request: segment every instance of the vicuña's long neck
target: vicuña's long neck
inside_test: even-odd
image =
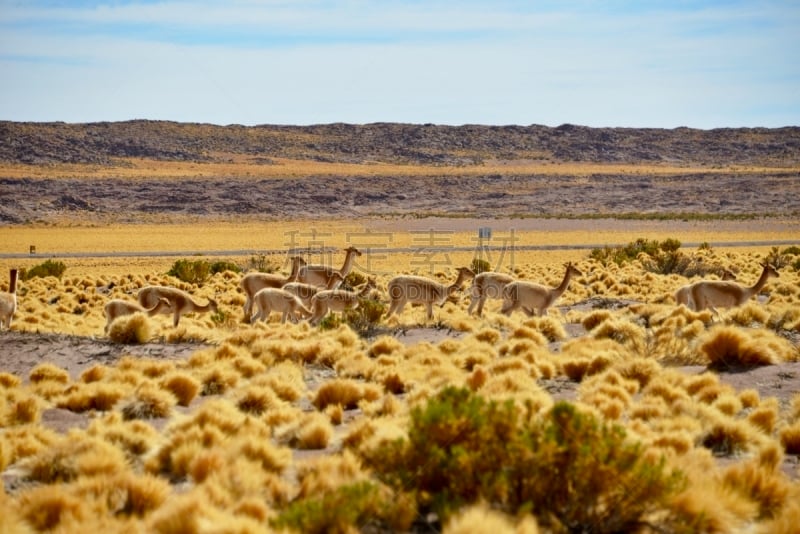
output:
[[[292,269],[290,275],[288,279],[289,281],[293,281],[297,280],[300,268],[300,262],[295,260],[293,261],[292,262]]]
[[[769,277],[769,267],[765,266],[759,278],[753,286],[746,289],[747,294],[748,298],[756,294],[761,291],[766,284]]]
[[[9,293],[14,294],[16,293],[16,289],[18,273],[17,269],[11,269],[10,274]]]
[[[571,279],[572,272],[570,268],[568,268],[562,281],[559,286],[558,286],[552,290],[554,295],[557,297],[564,293],[568,287]]]
[[[349,274],[352,269],[354,259],[356,255],[355,251],[349,250],[346,255],[344,263],[342,267],[339,272],[344,278]]]

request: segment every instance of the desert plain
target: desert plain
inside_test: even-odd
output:
[[[657,458],[684,481],[640,509],[632,504],[627,531],[791,532],[800,516],[800,245],[800,134],[796,128],[662,131],[613,129],[388,125],[251,128],[136,122],[82,125],[3,123],[0,171],[0,290],[6,290],[9,269],[29,270],[49,259],[67,267],[60,277],[35,277],[19,282],[13,326],[0,334],[0,467],[4,473],[0,509],[13,530],[72,532],[91,528],[158,532],[385,531],[472,531],[485,523],[508,532],[614,531],[623,528],[608,519],[608,502],[626,502],[607,487],[572,491],[591,514],[544,509],[534,500],[522,505],[469,478],[478,489],[458,493],[458,471],[437,474],[453,481],[436,486],[392,485],[397,480],[374,463],[388,444],[411,437],[420,413],[453,386],[492,402],[509,402],[523,414],[520,429],[546,419],[558,403],[567,402],[599,424],[624,429],[627,440],[643,449],[642,463]],[[427,320],[420,306],[355,327],[333,315],[325,327],[280,322],[279,314],[254,325],[244,320],[241,277],[258,265],[287,276],[290,255],[338,268],[350,246],[361,249],[353,272],[377,279],[376,302],[387,303],[386,285],[394,275],[414,273],[446,283],[477,258],[516,278],[556,288],[569,261],[581,270],[543,317],[499,313],[502,300],[488,300],[482,317],[469,313],[469,281]],[[778,261],[780,273],[742,307],[698,312],[676,305],[673,292],[703,276],[657,271],[646,255],[618,264],[597,254],[641,240],[679,240],[681,257],[716,280],[721,269],[732,270],[742,285],[753,285],[765,261]],[[133,316],[117,321],[118,337],[105,333],[104,303],[114,297],[133,301],[145,285],[173,285],[188,291],[200,302],[218,301],[218,312],[183,316],[176,328],[170,316]],[[234,267],[192,284],[165,274],[180,260],[220,262]],[[587,469],[614,470],[611,460],[597,456]],[[580,485],[565,472],[552,488]],[[454,439],[436,445],[458,457],[451,447],[468,447]],[[373,500],[350,495],[366,483]]]

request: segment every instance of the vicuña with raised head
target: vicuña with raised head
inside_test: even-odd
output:
[[[683,305],[690,309],[694,309],[694,303],[691,297],[691,290],[692,284],[687,284],[678,289],[674,294],[674,298],[678,306]],[[736,274],[727,269],[723,269],[721,277],[721,281],[736,281]]]
[[[296,280],[323,288],[328,288],[332,278],[338,273],[343,281],[352,270],[355,258],[362,255],[361,251],[351,246],[343,250],[346,255],[342,268],[338,270],[326,265],[311,265],[307,264],[301,267]],[[331,289],[335,289],[339,285],[334,285]]]
[[[570,262],[565,265],[566,271],[563,279],[559,286],[552,288],[531,282],[523,281],[514,281],[507,284],[503,290],[504,303],[500,313],[510,315],[514,310],[521,309],[528,315],[536,315],[543,316],[545,311],[565,292],[569,285],[572,276],[582,276],[581,272]]]
[[[770,277],[779,277],[779,273],[775,267],[766,262],[761,264],[762,268],[761,275],[753,286],[744,286],[732,281],[710,280],[696,282],[690,286],[690,295],[696,311],[710,309],[718,313],[716,308],[723,307],[734,307],[743,304],[762,290]]]
[[[487,299],[503,299],[503,291],[506,285],[514,281],[514,277],[508,274],[490,271],[486,271],[475,275],[470,291],[470,303],[468,309],[468,314],[472,314],[474,308],[478,316],[482,316],[483,307]]]

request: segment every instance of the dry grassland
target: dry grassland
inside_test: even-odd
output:
[[[242,324],[243,295],[236,272],[218,273],[199,288],[162,274],[175,259],[68,258],[64,277],[26,280],[18,289],[19,307],[12,326],[15,331],[103,336],[103,305],[111,298],[133,300],[139,288],[157,283],[182,287],[201,303],[215,297],[220,313],[187,316],[173,329],[170,317],[135,314],[114,322],[111,337],[131,335],[134,342],[199,343],[197,350],[184,360],[127,356],[109,364],[87,364],[74,375],[45,358],[24,373],[0,372],[0,464],[6,489],[0,493],[0,518],[21,532],[31,531],[272,532],[300,507],[299,531],[346,531],[358,529],[465,531],[492,528],[494,532],[550,531],[553,521],[534,507],[533,513],[483,509],[477,500],[451,512],[444,524],[427,524],[423,496],[398,490],[366,466],[394,439],[407,437],[413,410],[424,406],[447,386],[464,387],[488,400],[511,401],[532,421],[540,420],[566,395],[582,413],[625,428],[626,440],[639,444],[646,458],[663,458],[668,469],[681,471],[686,484],[641,516],[645,524],[673,526],[676,531],[731,532],[792,532],[799,519],[800,395],[761,396],[757,384],[737,389],[711,369],[740,364],[749,369],[800,362],[800,273],[786,266],[759,297],[733,310],[693,312],[675,305],[671,294],[688,280],[646,272],[638,261],[622,266],[600,264],[582,250],[520,252],[504,269],[516,277],[555,287],[561,281],[564,260],[576,262],[582,273],[544,317],[499,314],[500,300],[488,300],[482,319],[466,314],[469,297],[461,293],[437,310],[431,324],[420,307],[407,308],[401,316],[381,321],[377,336],[363,339],[345,325],[327,331],[303,323],[280,325],[278,316],[257,325]],[[420,270],[444,282],[453,280],[455,268],[470,262],[475,252],[450,252],[434,258],[405,253],[369,260],[384,299],[387,282],[395,274]],[[90,248],[85,243],[87,228],[76,232],[75,249],[127,250],[170,248],[183,228],[165,228],[146,237],[139,227],[127,232],[99,229]],[[692,250],[710,264],[732,269],[744,285],[755,281],[768,248]],[[285,248],[273,225],[253,225],[252,232],[264,235],[264,248]],[[75,414],[74,429],[58,433],[44,422],[54,414]],[[236,232],[208,227],[208,248],[218,247]],[[62,246],[69,229],[51,229],[61,240],[38,234],[40,247]],[[341,247],[343,222],[331,231],[330,244]],[[467,232],[451,235],[452,244],[470,243]],[[358,496],[359,484],[368,484],[371,501]],[[400,237],[391,246],[414,245],[410,236]],[[14,265],[35,261],[1,260],[0,270]],[[342,255],[334,252],[329,261],[338,266]]]
[[[707,174],[770,173],[796,171],[796,167],[772,167],[729,165],[708,166],[688,165],[681,166],[663,165],[580,163],[571,163],[536,161],[496,161],[488,160],[481,164],[458,167],[426,165],[401,165],[376,162],[353,164],[274,158],[271,164],[254,164],[254,158],[237,154],[222,155],[229,163],[216,163],[155,161],[150,159],[120,158],[116,160],[116,166],[80,164],[54,164],[39,166],[0,162],[0,175],[11,178],[117,178],[133,180],[141,178],[153,179],[216,178],[227,176],[241,179],[288,178],[315,176],[347,176],[366,177],[391,175],[396,176],[473,176],[497,173],[510,174],[547,174],[577,177],[595,174],[662,175],[701,173]]]

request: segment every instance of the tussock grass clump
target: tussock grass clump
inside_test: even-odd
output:
[[[10,373],[4,372],[0,372],[0,388],[7,389],[13,389],[17,387],[21,384],[21,379],[15,375]]]
[[[238,394],[235,403],[238,409],[245,413],[256,415],[260,415],[269,410],[284,404],[277,395],[271,388],[264,386],[251,385],[242,392]]]
[[[508,514],[489,508],[485,503],[468,506],[454,514],[447,522],[442,530],[443,534],[539,534],[539,529],[534,516],[527,515],[520,519],[516,519]]]
[[[130,388],[118,383],[92,382],[87,384],[82,383],[78,386],[73,388],[55,403],[57,407],[69,410],[73,412],[80,413],[92,410],[101,411],[108,411],[113,409],[116,404],[130,392]]]
[[[374,401],[381,397],[381,392],[376,386],[368,384],[364,384],[348,379],[336,379],[325,383],[318,389],[312,402],[315,407],[319,410],[323,410],[328,406],[332,404],[340,404],[346,409],[350,409],[355,408],[362,399],[369,401]]]
[[[36,423],[40,420],[42,404],[38,397],[27,392],[14,390],[4,395],[0,394],[0,426],[2,428],[20,425],[24,425]]]
[[[143,344],[148,342],[153,338],[155,331],[152,321],[144,313],[138,312],[131,315],[121,317],[113,321],[108,332],[108,336],[111,341],[122,344]]]
[[[125,471],[127,467],[126,459],[122,451],[105,441],[81,431],[73,430],[56,443],[28,458],[23,463],[23,468],[30,480],[48,484],[70,482],[81,476],[88,476],[111,475]]]
[[[367,350],[367,355],[372,358],[377,358],[384,355],[390,355],[403,349],[404,345],[398,340],[395,337],[387,335],[382,335],[370,344]]]
[[[123,404],[120,409],[123,416],[126,420],[164,418],[169,416],[174,405],[176,404],[177,400],[171,392],[161,389],[156,384],[146,384],[134,391],[133,398]]]
[[[792,424],[781,429],[779,433],[780,441],[784,449],[787,454],[800,454],[800,421],[797,421]]]
[[[766,365],[773,365],[785,360],[786,355],[790,357],[792,349],[787,346],[787,342],[771,332],[762,330],[749,332],[732,326],[723,326],[710,330],[702,339],[699,346],[699,352],[705,356],[711,369],[747,368]]]
[[[39,363],[29,372],[29,378],[30,382],[35,384],[48,381],[60,384],[67,384],[70,380],[69,373],[65,370],[50,363]]]
[[[81,530],[92,516],[92,512],[89,505],[85,500],[64,491],[62,487],[46,485],[33,489],[24,493],[17,501],[19,516],[24,519],[28,528],[38,532],[49,532],[61,530],[66,532]]]
[[[776,516],[780,510],[787,502],[791,494],[791,483],[782,473],[769,469],[754,461],[750,461],[740,464],[729,466],[723,474],[724,485],[734,491],[743,495],[748,499],[758,504],[758,519],[770,518]]]
[[[184,407],[188,406],[201,390],[202,385],[197,379],[190,374],[182,371],[173,371],[162,378],[159,382],[160,386],[170,392],[176,398],[179,405]]]
[[[212,366],[201,375],[200,380],[202,385],[201,394],[203,396],[220,395],[225,393],[235,386],[239,379],[238,373],[227,366],[223,364],[217,364]]]
[[[152,450],[159,438],[159,432],[150,425],[138,420],[124,420],[120,412],[111,412],[91,421],[87,431],[88,435],[99,437],[121,449],[131,458],[140,457]]]
[[[303,416],[285,427],[276,431],[279,442],[285,443],[294,448],[307,450],[312,449],[325,449],[328,445],[333,435],[333,427],[329,419],[325,414],[317,412],[312,412]]]

